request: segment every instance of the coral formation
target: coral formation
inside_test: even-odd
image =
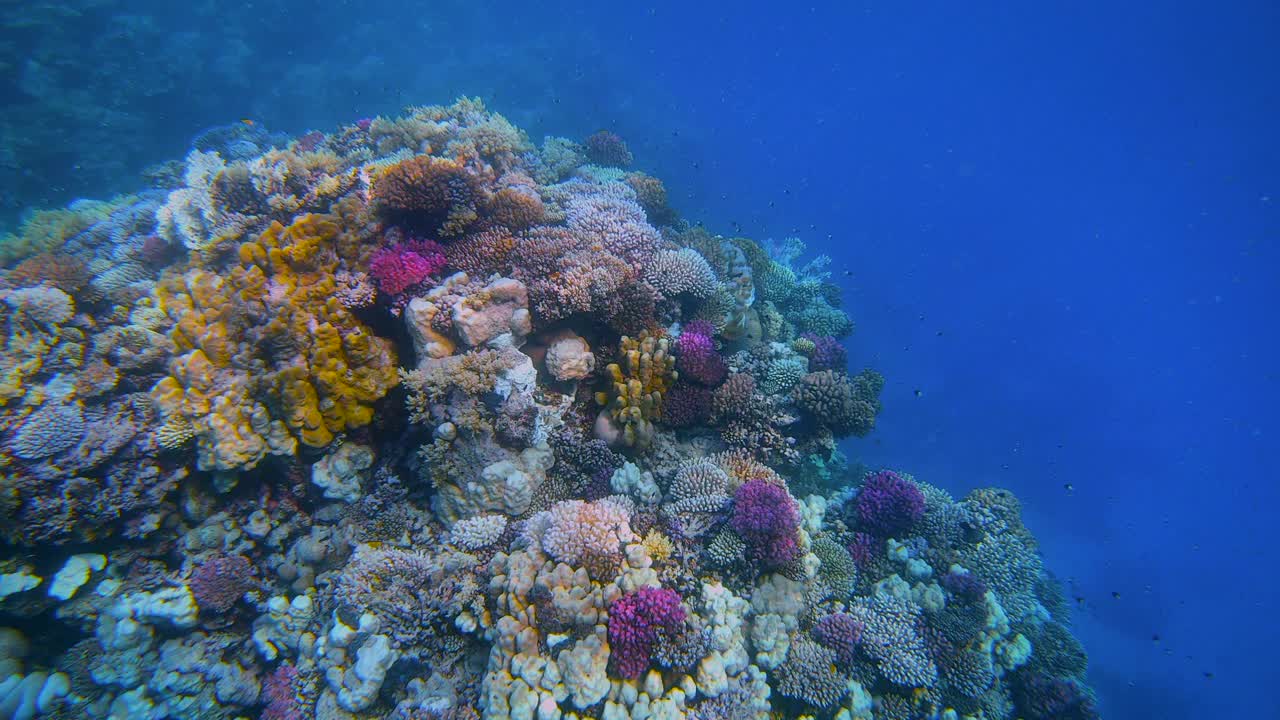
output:
[[[476,99],[423,107],[294,138],[226,128],[205,133],[161,185],[135,196],[35,213],[0,249],[0,533],[0,704],[6,717],[345,718],[811,718],[818,720],[1093,718],[1097,712],[1085,682],[1087,655],[1068,629],[1069,604],[1047,571],[1012,493],[980,488],[961,499],[895,470],[862,473],[853,439],[873,432],[884,379],[872,370],[849,374],[851,323],[821,256],[801,265],[802,242],[725,238],[679,222],[660,179],[621,169],[638,161],[617,135],[548,139],[539,146]]]

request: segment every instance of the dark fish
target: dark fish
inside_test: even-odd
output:
[[[1210,671],[1206,671],[1203,673],[1205,678],[1211,680],[1214,678],[1214,673]]]
[[[1112,594],[1113,599],[1119,600],[1121,597],[1121,593],[1117,591],[1114,591],[1110,594]]]
[[[1152,637],[1152,641],[1156,643],[1159,643],[1161,639],[1159,635],[1157,634],[1153,634]]]
[[[1067,483],[1063,485],[1064,489],[1068,492],[1072,492],[1074,489],[1073,485],[1069,483]]]
[[[916,397],[922,397],[923,393],[924,392],[920,389],[918,388],[914,390],[914,393]]]

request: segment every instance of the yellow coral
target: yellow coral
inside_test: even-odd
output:
[[[611,380],[610,389],[596,394],[597,402],[606,406],[613,420],[621,426],[624,442],[630,447],[646,447],[652,439],[654,421],[660,418],[665,396],[679,375],[675,370],[675,360],[669,351],[669,338],[652,336],[646,330],[636,338],[622,337],[619,350],[620,362],[611,363],[606,369]]]
[[[200,449],[200,465],[208,470],[254,466],[267,452],[291,453],[296,440],[314,448],[329,444],[339,432],[371,422],[373,404],[396,384],[395,357],[389,341],[375,336],[336,299],[334,277],[339,262],[332,245],[342,232],[339,218],[327,215],[304,215],[287,226],[277,223],[237,248],[237,264],[221,276],[198,268],[163,280],[156,292],[159,305],[176,321],[170,336],[181,354],[170,363],[171,376],[156,384],[152,395],[167,414],[180,413],[193,424]]]
[[[663,562],[670,558],[674,551],[674,547],[671,541],[662,533],[655,529],[650,529],[644,538],[642,544],[646,549],[650,557],[657,562]]]

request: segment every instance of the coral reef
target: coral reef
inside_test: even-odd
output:
[[[6,717],[653,719],[798,718],[821,720],[1096,718],[1086,681],[1087,655],[1068,629],[1069,605],[1047,571],[1015,497],[999,488],[977,489],[960,499],[894,469],[864,473],[852,438],[872,433],[884,379],[872,370],[848,373],[850,321],[820,257],[800,265],[803,243],[727,238],[679,224],[659,179],[622,169],[638,161],[617,135],[597,132],[582,144],[551,137],[536,149],[519,129],[472,98],[289,138],[226,128],[205,133],[160,186],[131,197],[36,213],[0,246],[0,543],[0,704]]]

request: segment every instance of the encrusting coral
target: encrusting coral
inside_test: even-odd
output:
[[[659,179],[623,168],[641,160],[612,132],[531,144],[523,132],[473,98],[287,139],[235,129],[207,133],[165,186],[117,200],[37,213],[0,248],[0,537],[8,551],[0,559],[1,706],[21,717],[155,718],[322,717],[657,720],[810,718],[817,720],[1096,718],[1084,650],[1068,631],[1069,607],[1008,491],[982,488],[960,499],[897,470],[855,471],[836,441],[873,432],[884,380],[876,371],[849,372],[851,322],[821,256],[801,265],[803,242],[725,238],[681,221]],[[27,640],[35,631],[58,639],[44,646]]]

